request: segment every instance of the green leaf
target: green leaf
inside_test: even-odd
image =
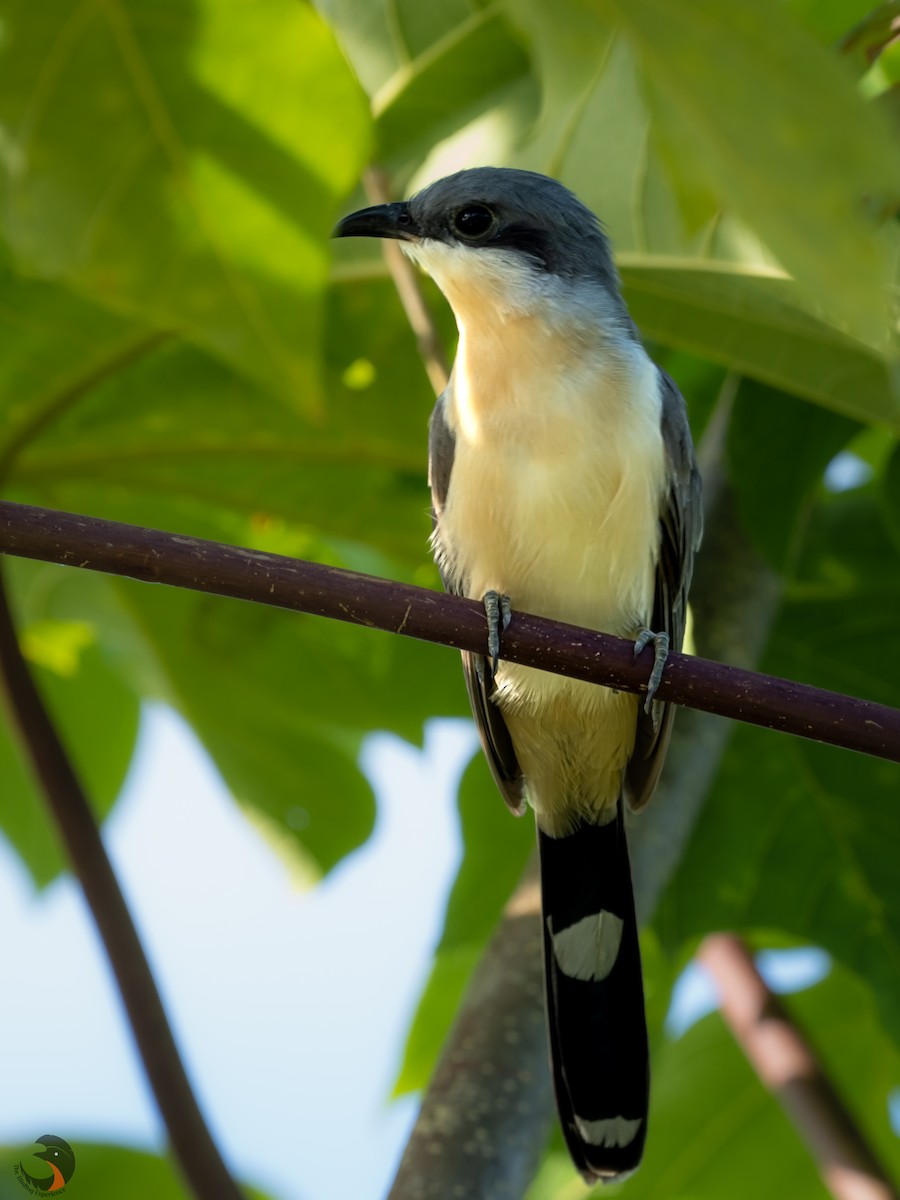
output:
[[[445,923],[430,976],[413,1018],[395,1091],[399,1094],[425,1087],[471,975],[535,846],[534,827],[530,811],[521,821],[513,818],[501,799],[479,751],[465,773],[459,791],[459,807],[465,851],[448,903]]]
[[[24,499],[143,524],[225,539],[307,557],[328,557],[322,537],[369,544],[416,570],[428,567],[427,419],[433,397],[389,280],[337,284],[329,291],[325,348],[328,406],[315,421],[291,410],[203,353],[179,343],[137,342],[138,354],[115,336],[90,342],[90,359],[66,365],[67,332],[63,322],[48,337],[42,321],[42,302],[60,294],[42,285],[28,314],[32,351],[5,383],[17,419],[6,444],[13,482]],[[59,347],[62,366],[51,378],[41,363]],[[396,565],[371,561],[369,567],[391,575]],[[86,339],[93,328],[83,319]],[[362,380],[352,374],[363,366]]]
[[[739,509],[746,529],[775,569],[790,575],[826,466],[860,427],[853,421],[765,386],[744,380],[738,387],[728,431],[729,476],[736,493]]]
[[[633,1199],[665,1196],[670,1200],[718,1200],[722,1195],[749,1200],[768,1190],[774,1195],[819,1200],[828,1196],[810,1155],[777,1099],[764,1089],[718,1014],[705,1017],[678,1039],[667,1038],[655,1056],[647,1152],[640,1170],[613,1193]],[[821,984],[781,1000],[821,1058],[826,1071],[871,1146],[891,1174],[900,1169],[900,1147],[888,1121],[887,1098],[900,1073],[900,1058],[880,1028],[869,991],[854,975],[835,967]],[[561,1142],[555,1141],[526,1200],[567,1200],[582,1193]]]
[[[718,1015],[710,1015],[662,1049],[655,1061],[647,1151],[641,1169],[616,1192],[635,1200],[645,1196],[718,1200],[723,1194],[741,1200],[765,1193],[815,1200],[828,1194],[807,1148],[774,1096],[766,1091]],[[846,972],[834,971],[820,984],[784,1001],[824,1057],[824,1063],[867,1137],[876,1145],[888,1167],[900,1165],[900,1154],[887,1120],[887,1092],[896,1079],[900,1060],[878,1026],[867,989]]]
[[[602,217],[617,250],[630,307],[644,336],[709,357],[737,371],[864,419],[876,419],[900,429],[900,405],[882,335],[887,309],[883,286],[890,254],[859,215],[847,222],[839,205],[857,204],[865,186],[846,163],[896,179],[896,153],[880,122],[854,96],[842,69],[793,25],[786,46],[806,47],[795,85],[790,70],[779,70],[780,86],[788,88],[810,130],[810,146],[795,156],[787,173],[779,159],[778,187],[791,188],[798,202],[786,206],[772,178],[776,161],[759,163],[769,152],[766,127],[754,124],[759,106],[770,114],[768,75],[779,45],[774,33],[792,20],[784,13],[748,48],[733,50],[753,61],[730,81],[738,113],[714,101],[705,105],[696,130],[685,115],[681,95],[660,106],[656,69],[640,60],[641,38],[632,28],[646,13],[606,21],[595,0],[566,0],[549,7],[540,0],[506,0],[512,18],[527,39],[542,85],[543,101],[535,132],[512,161],[559,177]],[[688,6],[683,32],[665,43],[665,77],[687,93],[705,88],[717,67],[710,53],[699,67],[689,38],[702,14]],[[742,158],[764,196],[734,198],[736,173],[714,153],[697,150],[704,135],[718,132],[723,147]],[[801,288],[785,280],[757,234],[770,240],[772,251],[793,236],[801,249],[784,263],[801,274],[798,256],[815,257]],[[844,114],[831,149],[822,145],[832,131],[800,89],[811,73],[818,88],[836,88],[823,111],[839,108]],[[841,158],[841,139],[861,112],[862,141],[852,159]],[[733,6],[719,9],[709,18],[725,42],[733,41]],[[741,19],[762,26],[765,19],[755,6],[743,6]],[[838,317],[821,300],[835,295]],[[778,242],[769,237],[771,225],[782,229]],[[854,339],[842,331],[843,323],[859,335]],[[809,193],[818,216],[809,217]]]
[[[645,336],[702,355],[773,387],[816,402],[858,420],[880,423],[900,432],[900,406],[896,370],[888,358],[798,308],[796,287],[786,280],[722,269],[713,270],[678,262],[658,262],[649,257],[625,255],[621,264],[625,295],[638,326]]]
[[[119,793],[131,759],[138,731],[139,707],[136,691],[125,682],[105,651],[96,610],[77,623],[69,620],[66,600],[60,595],[61,573],[44,565],[16,561],[4,572],[13,586],[20,637],[37,683],[98,820],[105,818]],[[13,724],[5,715],[0,724],[0,778],[3,784],[0,826],[39,888],[51,883],[68,864],[42,790],[36,781]]]
[[[900,633],[893,615],[900,598],[900,555],[888,535],[878,502],[877,481],[870,486],[834,496],[826,496],[810,523],[802,554],[787,594],[788,598],[773,633],[768,654],[769,670],[826,688],[862,696],[893,706],[900,706]]]
[[[160,343],[160,334],[109,312],[58,287],[20,278],[7,266],[0,266],[0,332],[5,350],[0,362],[0,480],[7,476],[19,449],[79,402],[109,376],[125,369],[127,364],[152,351]]]
[[[719,777],[672,884],[658,926],[672,948],[714,929],[777,930],[822,946],[871,984],[887,1031],[900,1046],[900,1022],[895,1001],[900,985],[900,899],[894,849],[900,834],[900,765],[760,729],[738,726],[727,750]],[[896,706],[900,703],[900,635],[894,615],[900,607],[900,556],[886,534],[874,486],[822,497],[811,519],[761,669],[772,674]]]
[[[894,451],[889,460],[883,477],[883,506],[886,526],[892,538],[895,549],[900,553],[900,447],[895,447]]]
[[[265,0],[237,8],[206,0],[162,0],[150,8],[136,0],[73,9],[67,0],[50,0],[38,6],[19,0],[6,12],[0,74],[0,113],[8,174],[2,226],[19,267],[48,279],[62,279],[106,306],[157,326],[176,329],[300,405],[313,409],[316,399],[315,345],[320,319],[318,300],[326,275],[325,235],[338,198],[351,187],[368,151],[365,104],[325,24],[308,7],[285,0]]]
[[[900,827],[895,798],[900,779],[896,765],[741,727],[730,745],[714,795],[704,811],[667,900],[659,926],[674,943],[722,928],[741,930],[776,930],[818,943],[868,981],[878,997],[885,1026],[899,1046],[900,1032],[895,1000],[900,980],[900,908],[893,849]],[[860,810],[860,796],[865,796],[865,811]]]
[[[425,150],[439,137],[467,122],[487,105],[497,92],[529,74],[528,60],[498,5],[491,5],[473,13],[399,69],[373,97],[372,106],[375,117],[379,159],[385,163],[418,149]]]
[[[877,112],[859,97],[845,68],[801,27],[777,0],[723,6],[714,0],[687,0],[675,9],[661,0],[596,0],[596,9],[625,32],[639,52],[658,103],[666,105],[695,150],[687,172],[700,160],[733,211],[753,226],[797,280],[808,299],[843,322],[860,340],[881,346],[886,339],[888,266],[885,243],[864,210],[880,217],[893,212],[900,197],[900,169],[892,138]]]
[[[371,789],[357,764],[361,739],[372,729],[385,729],[421,745],[423,722],[435,713],[459,713],[463,704],[456,653],[369,629],[217,598],[118,580],[113,585],[128,621],[126,631],[115,636],[130,639],[129,668],[144,688],[182,712],[208,750],[236,799],[277,823],[325,872],[369,836],[375,814]]]
[[[67,1191],[87,1196],[94,1200],[114,1200],[125,1191],[131,1200],[189,1200],[193,1193],[186,1188],[182,1175],[170,1159],[127,1147],[85,1142],[72,1139],[71,1144],[75,1157],[75,1171]],[[0,1147],[0,1159],[9,1166],[0,1176],[0,1200],[18,1200],[24,1194],[12,1167],[31,1152],[32,1145]],[[268,1200],[267,1194],[254,1187],[243,1186],[249,1200]],[[46,1165],[37,1160],[37,1165]]]
[[[889,1102],[900,1078],[900,1058],[896,1046],[887,1035],[871,991],[857,976],[835,964],[825,980],[814,987],[782,998],[785,1007],[806,1035],[832,1083],[876,1155],[894,1180],[900,1175],[900,1142],[889,1118]]]
[[[807,28],[826,46],[834,46],[860,22],[871,13],[877,11],[871,0],[784,0],[786,6],[799,22]]]
[[[135,625],[139,649],[147,663],[146,674],[155,678],[159,696],[182,712],[208,750],[238,802],[256,808],[291,833],[323,872],[367,838],[375,815],[371,791],[355,765],[359,743],[332,714],[338,699],[336,676],[344,683],[349,670],[340,671],[341,655],[335,651],[325,674],[320,676],[327,647],[311,623],[254,607],[178,591],[153,589],[116,580],[121,602]]]

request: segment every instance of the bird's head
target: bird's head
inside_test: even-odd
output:
[[[55,1164],[67,1181],[74,1168],[74,1154],[71,1147],[67,1142],[55,1135],[48,1134],[42,1136],[36,1140],[36,1144],[44,1147],[44,1149],[32,1151],[32,1156]]]
[[[401,241],[404,250],[429,273],[444,293],[460,320],[484,317],[486,309],[503,319],[540,310],[548,320],[558,308],[560,319],[569,323],[581,307],[594,314],[599,307],[618,317],[625,310],[619,298],[617,276],[609,243],[595,215],[558,181],[529,171],[485,167],[461,171],[432,183],[407,201],[374,206],[346,216],[337,226],[333,235],[391,238]]]

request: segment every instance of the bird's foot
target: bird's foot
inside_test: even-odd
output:
[[[490,590],[485,593],[483,600],[488,629],[488,656],[491,666],[492,673],[496,674],[499,657],[501,633],[506,630],[509,625],[512,613],[509,595]]]
[[[666,632],[656,632],[645,628],[639,630],[634,646],[634,659],[636,660],[646,646],[652,642],[654,646],[654,662],[647,686],[647,692],[644,704],[644,711],[649,714],[651,710],[653,700],[662,678],[665,665],[669,654],[670,640]]]

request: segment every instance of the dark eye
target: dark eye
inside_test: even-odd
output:
[[[474,241],[479,239],[491,230],[495,221],[494,213],[487,206],[479,204],[470,204],[458,211],[452,218],[452,225],[455,232],[464,239]]]

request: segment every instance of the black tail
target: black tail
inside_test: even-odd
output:
[[[603,826],[581,825],[567,837],[553,838],[539,831],[542,885],[546,996],[552,1068],[561,1124],[575,1164],[587,1180],[609,1179],[634,1170],[641,1160],[646,1133],[649,1092],[649,1058],[638,938],[621,801],[615,819]]]

